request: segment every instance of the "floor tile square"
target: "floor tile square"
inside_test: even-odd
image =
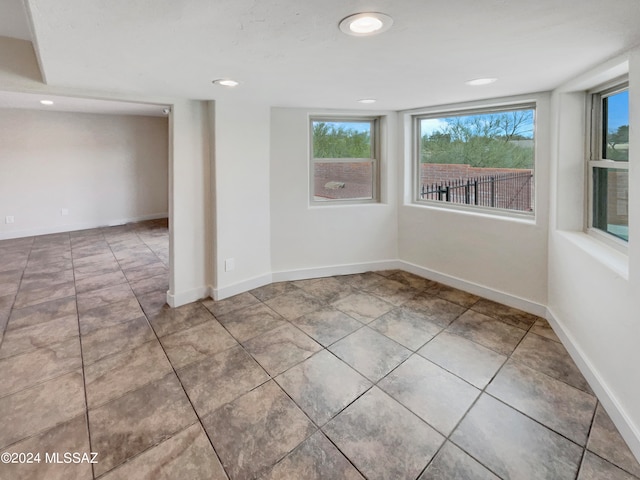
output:
[[[210,298],[202,301],[202,304],[215,316],[223,315],[239,309],[258,304],[259,300],[248,292],[237,295],[221,300],[215,301]]]
[[[430,340],[442,330],[442,328],[432,323],[426,318],[415,311],[404,307],[397,307],[369,324],[369,327],[392,339],[411,350],[416,350]]]
[[[193,362],[202,360],[208,356],[228,349],[238,344],[236,340],[226,331],[218,321],[213,319],[190,328],[179,331],[161,338],[162,345],[173,366],[177,369],[181,368]]]
[[[42,479],[51,480],[66,480],[70,479],[85,480],[93,479],[91,464],[87,463],[76,464],[70,463],[56,463],[46,462],[46,455],[57,454],[62,461],[66,452],[90,453],[86,414],[82,413],[74,418],[39,434],[16,443],[6,450],[7,452],[24,453],[28,452],[40,455],[40,462],[29,464],[10,464],[0,463],[0,478],[15,480]]]
[[[227,477],[207,437],[200,424],[196,423],[176,434],[168,439],[144,452],[109,472],[101,480],[173,480],[183,478],[191,480],[227,480]]]
[[[10,321],[7,328],[14,329],[37,325],[55,319],[72,315],[77,317],[76,302],[75,296],[71,296],[20,309],[15,309],[11,312]]]
[[[287,323],[281,316],[270,308],[263,304],[256,304],[224,314],[217,315],[217,319],[238,341],[243,342],[252,338],[270,331]]]
[[[412,413],[376,387],[366,393],[325,426],[322,430],[369,480],[385,479],[407,480],[416,478],[432,458],[444,440],[442,436]]]
[[[461,336],[493,350],[500,354],[507,355],[511,354],[518,344],[526,332],[519,328],[507,324],[493,318],[471,310],[468,310],[452,323],[447,329],[447,332]]]
[[[326,302],[320,300],[314,296],[307,293],[302,290],[298,290],[281,295],[265,302],[265,304],[288,320],[293,320],[305,314],[318,310],[324,306],[326,306]]]
[[[541,336],[560,343],[561,342],[559,338],[554,331],[551,326],[545,319],[539,318],[535,323],[531,329],[530,332],[534,333]]]
[[[75,337],[79,335],[77,315],[62,317],[48,322],[6,331],[0,350],[0,358],[5,358],[11,356],[28,352]]]
[[[104,305],[79,314],[80,331],[83,336],[99,329],[105,328],[138,318],[144,316],[144,314],[136,298],[134,297],[108,305]]]
[[[118,270],[108,273],[104,273],[94,276],[88,276],[81,279],[76,279],[76,290],[78,294],[89,292],[95,290],[100,290],[108,287],[127,283],[127,280],[122,271]]]
[[[11,394],[38,383],[81,368],[82,364],[79,337],[74,337],[59,343],[53,344],[22,354],[0,360],[0,397]]]
[[[170,308],[167,304],[167,291],[154,291],[152,292],[143,294],[138,296],[137,298],[142,308],[147,316],[152,315],[155,313],[164,309]]]
[[[177,373],[198,414],[202,417],[269,380],[269,377],[251,356],[245,352],[241,346],[236,346],[181,369]]]
[[[513,353],[512,358],[517,361],[582,390],[588,393],[593,393],[586,380],[579,370],[562,344],[529,332],[524,339]]]
[[[312,420],[319,426],[324,424],[369,388],[373,385],[358,373],[326,350],[324,350],[276,377],[276,381]]]
[[[15,298],[14,308],[22,308],[31,306],[58,299],[75,295],[75,288],[73,280],[68,282],[62,283],[53,286],[40,288],[31,290],[20,290]]]
[[[365,480],[357,470],[321,432],[316,432],[291,453],[269,470],[258,478],[261,480]]]
[[[351,294],[352,290],[350,287],[332,277],[327,277],[318,279],[310,283],[300,287],[303,290],[324,302],[329,303],[339,300]]]
[[[601,404],[598,404],[589,439],[587,449],[632,474],[640,478],[640,465],[630,450]]]
[[[107,356],[131,350],[145,343],[155,339],[155,335],[150,327],[146,318],[143,316],[134,319],[113,325],[108,327],[95,330],[81,337],[83,359],[86,366],[91,364]]]
[[[78,311],[81,314],[96,308],[136,298],[128,283],[124,283],[82,293],[78,293],[77,298]]]
[[[83,379],[81,369],[55,378],[8,396],[0,398],[0,416],[3,420],[3,425],[10,425],[12,428],[0,428],[0,449],[15,442],[69,420],[85,412],[85,403]]]
[[[431,295],[435,295],[448,301],[462,306],[468,309],[481,298],[475,295],[449,286],[436,282],[424,291]]]
[[[251,479],[289,453],[315,431],[315,427],[304,414],[272,380],[210,414],[202,420],[206,430],[227,471],[233,480]]]
[[[324,307],[317,311],[301,316],[291,322],[325,347],[331,344],[362,327],[361,323],[351,317],[340,311],[329,307]]]
[[[380,275],[375,272],[366,272],[359,274],[353,274],[337,276],[335,278],[341,282],[352,287],[356,289],[364,289],[369,287],[378,282],[383,278],[387,278],[382,275]]]
[[[575,480],[583,450],[579,446],[546,428],[490,396],[483,394],[450,437],[452,441],[502,478],[519,478],[535,480]]]
[[[521,412],[582,446],[586,445],[587,438],[596,406],[597,401],[595,397],[517,362],[509,360],[489,385],[486,391]]]
[[[527,330],[540,318],[535,315],[486,299],[480,298],[471,308],[475,311],[497,319],[514,326]]]
[[[411,298],[417,293],[417,290],[404,284],[389,278],[381,278],[379,281],[363,289],[366,292],[374,295],[395,306],[399,306],[403,304]]]
[[[151,325],[158,336],[161,337],[195,326],[214,319],[213,315],[199,302],[195,302],[175,308],[164,308],[147,316]]]
[[[120,353],[106,357],[90,365],[85,365],[85,385],[88,405],[90,409],[106,403],[115,398],[161,378],[173,370],[158,341],[154,339],[133,349],[124,351]]]
[[[499,478],[455,445],[450,442],[446,442],[428,467],[418,480],[500,480]]]
[[[506,360],[507,357],[465,338],[444,331],[416,352],[420,355],[470,383],[478,388],[482,389],[486,386]]]
[[[334,307],[359,321],[363,323],[369,323],[384,314],[393,309],[393,305],[373,295],[362,293],[355,293],[338,301],[333,303]]]
[[[371,381],[376,382],[387,374],[413,353],[409,350],[379,333],[364,327],[330,346],[329,350]]]
[[[444,435],[448,436],[481,392],[469,384],[418,355],[414,355],[378,383],[378,387],[406,407]]]
[[[577,480],[600,480],[604,479],[609,480],[637,480],[638,477],[633,476],[621,469],[605,460],[590,452],[586,451]]]
[[[96,409],[89,410],[89,427],[92,449],[100,454],[100,462],[94,465],[94,472],[97,477],[110,470],[130,458],[163,441],[197,421],[197,418],[175,374],[171,373],[163,378],[145,386]]]
[[[289,293],[298,289],[290,282],[277,282],[260,287],[249,292],[259,300],[263,302],[269,300],[285,293]]]
[[[314,353],[322,349],[323,347],[290,323],[284,325],[252,339],[244,343],[246,349],[263,367],[271,376],[275,376],[309,357]]]
[[[396,281],[412,288],[418,291],[422,291],[434,284],[434,282],[425,278],[419,276],[405,271],[398,270],[387,277],[392,280]],[[381,274],[380,272],[377,273]]]
[[[420,293],[405,303],[404,306],[418,312],[428,318],[431,322],[444,328],[451,324],[457,318],[466,311],[466,307],[461,306],[431,294],[424,293]]]

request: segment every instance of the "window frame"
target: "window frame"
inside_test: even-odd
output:
[[[380,129],[381,117],[373,115],[310,115],[308,119],[309,133],[309,202],[310,206],[358,205],[380,203],[380,160],[381,152]],[[367,158],[315,158],[313,148],[313,122],[348,122],[367,123],[371,124],[370,136],[371,140],[371,156]],[[372,198],[335,199],[315,200],[315,163],[372,163]]]
[[[624,170],[629,171],[629,161],[618,161],[602,158],[604,142],[602,100],[607,97],[629,90],[629,83],[628,74],[600,85],[587,91],[587,128],[586,171],[585,203],[586,207],[585,218],[585,231],[589,235],[624,253],[628,252],[628,241],[601,229],[593,226],[595,192],[594,181],[595,168]]]
[[[413,172],[412,185],[412,203],[415,205],[458,210],[478,215],[489,215],[503,218],[520,219],[524,221],[536,221],[537,216],[538,194],[537,170],[538,160],[538,100],[527,98],[520,101],[516,100],[508,103],[490,103],[459,108],[445,108],[441,110],[432,110],[416,113],[411,116],[412,156],[412,168]],[[420,198],[421,188],[420,155],[421,135],[420,120],[427,119],[460,116],[465,116],[507,112],[521,110],[532,109],[534,113],[533,134],[534,145],[533,164],[533,180],[534,184],[533,197],[533,212],[528,212],[502,208],[469,204],[450,202]]]

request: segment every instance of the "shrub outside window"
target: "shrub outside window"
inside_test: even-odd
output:
[[[365,203],[378,201],[378,161],[379,157],[378,136],[378,119],[370,117],[346,118],[316,118],[310,120],[311,151],[310,186],[311,203],[316,204],[343,203]]]
[[[591,144],[589,163],[589,228],[606,233],[627,243],[629,238],[628,221],[628,198],[629,182],[628,177],[629,143],[629,104],[627,83],[623,83],[610,88],[592,93]]]
[[[535,198],[534,171],[535,163],[535,104],[520,104],[494,109],[481,109],[421,115],[415,117],[417,203],[461,204],[467,206],[530,215],[534,214]]]

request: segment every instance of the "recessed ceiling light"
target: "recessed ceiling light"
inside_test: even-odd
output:
[[[54,103],[54,102],[50,100],[42,100],[39,102],[43,105],[47,105],[47,106],[55,104]]]
[[[360,13],[351,15],[340,21],[339,28],[343,33],[354,36],[367,36],[381,33],[389,29],[393,23],[393,19],[385,14],[374,12],[369,12],[365,13]]]
[[[236,81],[231,79],[217,79],[213,81],[214,84],[223,86],[228,87],[235,87],[239,85],[239,82]]]
[[[479,78],[475,79],[469,80],[465,82],[467,85],[474,86],[478,86],[487,85],[493,83],[497,81],[497,78]]]
[[[356,101],[363,104],[372,104],[376,102],[378,100],[371,98],[366,98],[362,99]]]

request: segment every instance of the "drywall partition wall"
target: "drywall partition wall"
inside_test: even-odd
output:
[[[167,216],[168,123],[166,118],[55,112],[15,109],[0,109],[0,224],[0,238],[6,238],[81,229]],[[13,217],[14,223],[5,223],[7,216]]]
[[[395,136],[397,114],[386,112],[336,112],[317,110],[282,108],[272,108],[271,116],[271,249],[274,280],[304,278],[384,267],[391,260],[397,260],[396,179],[397,162]],[[380,138],[382,142],[381,177],[381,202],[375,204],[310,206],[309,196],[309,115],[382,115]]]
[[[402,181],[402,202],[399,208],[399,257],[411,271],[542,316],[545,311],[547,288],[547,248],[549,145],[549,97],[546,93],[527,96],[404,112],[401,132],[404,154]],[[520,103],[533,100],[537,102],[536,123],[535,219],[521,219],[484,213],[477,210],[458,210],[437,206],[417,205],[413,203],[413,150],[411,138],[411,118],[413,114],[514,103]]]
[[[174,102],[171,115],[170,144],[170,254],[171,269],[170,286],[166,302],[171,306],[176,307],[206,297],[209,293],[209,286],[211,282],[211,223],[212,209],[210,203],[210,149],[211,137],[207,102],[182,100]]]
[[[556,125],[552,155],[552,211],[549,241],[549,281],[548,300],[549,318],[636,456],[640,459],[640,297],[640,194],[637,188],[640,184],[640,126],[640,49],[612,61],[566,84],[553,93],[553,120]],[[586,173],[586,90],[616,78],[629,70],[630,127],[629,148],[629,212],[630,240],[627,253],[620,252],[584,232]]]
[[[270,243],[269,174],[269,106],[252,104],[227,99],[215,101],[215,132],[214,169],[215,187],[213,200],[215,211],[215,237],[214,241],[216,273],[213,293],[215,298],[223,298],[271,282]]]

